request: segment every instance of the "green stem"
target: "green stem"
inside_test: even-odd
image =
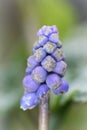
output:
[[[41,99],[41,100],[39,108],[39,130],[48,130],[48,123],[49,125],[48,120],[48,113],[49,99],[49,95],[46,96]]]

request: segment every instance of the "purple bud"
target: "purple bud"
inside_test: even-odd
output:
[[[52,55],[57,61],[59,61],[63,59],[64,57],[63,51],[61,49],[57,48]]]
[[[31,75],[28,75],[24,77],[23,82],[24,87],[25,91],[30,92],[35,92],[38,88],[40,84],[38,82],[34,81]]]
[[[34,54],[36,50],[40,48],[41,46],[38,41],[36,41],[33,46],[32,54]]]
[[[43,31],[43,35],[48,36],[52,33],[52,31],[51,26],[46,26]]]
[[[51,26],[44,26],[38,31],[37,36],[39,36],[43,35],[48,37],[52,32],[53,31]]]
[[[44,46],[48,40],[48,38],[47,37],[42,35],[42,36],[39,37],[39,41],[38,41],[40,46]]]
[[[43,35],[49,37],[50,34],[54,33],[58,33],[58,30],[56,26],[55,25],[51,26],[45,26],[47,25],[43,26],[44,27],[40,28],[37,34],[37,36],[39,36]]]
[[[37,49],[33,48],[32,50],[32,54],[34,54]]]
[[[64,80],[63,80],[61,85],[59,86],[61,87],[56,88],[58,89],[53,90],[54,94],[57,94],[55,95],[60,94],[67,92],[69,88],[69,87],[68,83]]]
[[[45,81],[46,79],[47,73],[45,69],[40,66],[36,67],[32,72],[32,78],[36,81],[41,83]]]
[[[63,61],[59,61],[61,62],[57,62],[56,67],[55,65],[54,72],[55,72],[60,75],[63,76],[64,76],[66,70],[67,64]]]
[[[53,53],[57,46],[57,45],[51,42],[47,42],[44,46],[45,47],[43,47],[46,52],[50,54]]]
[[[41,64],[43,67],[45,69],[49,72],[53,71],[54,66],[55,68],[56,62],[49,54],[41,63]]]
[[[56,26],[55,25],[51,26],[51,28],[53,33],[58,33],[58,30]]]
[[[36,50],[34,54],[34,57],[37,62],[41,62],[46,55],[46,52],[42,49],[44,48],[40,48]]]
[[[49,89],[47,85],[46,84],[42,84],[38,89],[37,91],[37,95],[40,99],[41,98],[49,92]]]
[[[25,71],[27,74],[31,74],[32,71],[33,70],[27,67]]]
[[[35,59],[33,55],[31,56],[27,59],[27,64],[28,68],[32,69],[38,65],[38,63]]]
[[[25,93],[21,99],[20,104],[20,108],[24,110],[25,112],[25,110],[34,108],[36,105],[37,107],[37,105],[39,102],[39,100],[36,94],[34,93],[26,93],[26,95]]]
[[[37,36],[39,36],[43,35],[44,30],[46,29],[46,25],[42,26],[44,27],[41,27],[37,33]]]
[[[56,43],[57,47],[60,48],[62,47],[62,43],[59,39],[58,43]]]
[[[49,41],[53,42],[54,43],[58,43],[59,39],[58,38],[58,33],[52,33],[49,37]]]
[[[47,85],[50,89],[54,89],[59,87],[60,86],[62,81],[61,82],[61,78],[56,74],[55,73],[48,75],[46,81]]]
[[[38,49],[40,46],[39,42],[37,41],[36,41],[33,46],[34,49]]]

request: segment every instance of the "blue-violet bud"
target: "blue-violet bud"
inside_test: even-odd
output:
[[[36,41],[33,46],[33,47],[35,50],[39,48],[40,46],[40,45],[38,41]]]
[[[44,26],[38,31],[37,36],[42,36],[40,35],[47,36],[48,37],[53,31],[51,27],[49,26]]]
[[[45,69],[49,72],[53,71],[53,70],[56,65],[56,60],[55,62],[54,58],[51,58],[53,57],[49,55],[45,58],[44,59],[41,63],[41,64],[43,67]]]
[[[56,33],[54,33],[49,36],[49,41],[56,43],[58,43],[58,34]]]
[[[20,104],[20,108],[24,110],[31,109],[35,107],[35,105],[36,107],[39,102],[39,100],[36,94],[34,93],[26,93],[26,95],[25,93],[21,99]]]
[[[30,92],[35,92],[39,86],[40,84],[34,80],[33,79],[31,75],[28,75],[24,77],[23,82],[24,87],[25,91]]]
[[[57,27],[54,25],[49,27],[52,29],[52,33],[57,33],[58,34],[59,33]]]
[[[64,57],[63,51],[61,49],[57,48],[52,55],[56,60],[57,61],[59,61],[63,59]]]
[[[32,72],[32,78],[36,81],[40,83],[41,83],[45,82],[47,74],[46,70],[42,67],[40,66],[36,67]]]
[[[37,91],[37,95],[40,99],[44,96],[46,96],[46,95],[49,91],[50,90],[48,86],[46,84],[42,84],[38,89]]]
[[[57,44],[56,42],[57,47],[60,48],[62,47],[62,44],[60,40],[59,40]]]
[[[60,61],[59,63],[58,61],[54,69],[54,72],[60,75],[60,76],[64,76],[66,69],[67,65],[64,61]]]
[[[34,56],[34,57],[37,62],[41,62],[46,55],[46,53],[42,47],[41,47],[35,51]]]
[[[27,59],[27,64],[28,68],[32,69],[38,65],[38,63],[35,59],[33,55],[31,56]]]
[[[47,85],[50,89],[54,89],[58,88],[61,84],[62,83],[61,79],[57,74],[53,73],[49,75],[48,74],[46,81]]]
[[[40,46],[44,46],[48,40],[48,38],[47,37],[42,35],[42,36],[39,37],[39,41],[38,42]]]
[[[61,84],[59,88],[58,86],[58,88],[53,90],[53,93],[57,95],[60,94],[62,94],[68,91],[69,87],[68,83],[64,80],[62,80],[62,84]]]
[[[25,70],[26,74],[31,74],[32,70],[31,68],[27,67]]]
[[[51,42],[47,42],[44,46],[45,47],[43,47],[45,51],[49,54],[53,53],[56,48],[57,48],[57,45]]]

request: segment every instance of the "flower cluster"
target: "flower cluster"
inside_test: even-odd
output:
[[[64,93],[68,91],[68,87],[69,87],[67,82],[63,79],[66,69],[67,65],[65,62],[65,58],[62,49],[62,45],[59,39],[58,35],[58,31],[55,25],[51,26],[44,26],[39,30],[37,34],[38,38],[38,41],[34,43],[32,54],[27,60],[26,76],[24,77],[23,82],[25,93],[21,99],[21,106],[20,106],[23,110],[30,109],[34,108],[40,101],[40,99],[47,95],[50,90],[56,95]]]

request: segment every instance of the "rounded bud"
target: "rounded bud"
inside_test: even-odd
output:
[[[53,59],[55,58],[53,58],[49,55],[45,58],[44,59],[41,63],[41,64],[43,67],[45,69],[49,72],[53,71],[54,68],[56,64],[56,61]]]
[[[27,74],[31,74],[32,71],[33,70],[27,67],[25,70],[25,71]]]
[[[38,37],[42,35],[43,35],[44,30],[46,29],[46,25],[42,26],[44,27],[41,27],[37,33],[37,35]]]
[[[62,94],[68,91],[69,87],[68,83],[64,80],[62,80],[62,85],[61,83],[60,87],[56,88],[58,89],[53,90],[53,93],[57,95],[60,94]]]
[[[31,75],[28,75],[24,77],[23,82],[24,87],[25,91],[30,92],[35,92],[38,88],[40,84],[38,82],[34,81]]]
[[[56,43],[56,44],[58,48],[61,48],[62,46],[62,44],[60,40]]]
[[[52,33],[49,37],[49,41],[53,42],[54,43],[58,43],[59,39],[58,38],[58,33]]]
[[[45,69],[40,66],[36,67],[32,72],[32,78],[36,81],[42,83],[46,80],[47,73]]]
[[[67,66],[67,64],[63,61],[59,61],[61,62],[57,62],[56,67],[55,65],[54,72],[55,72],[61,76],[64,76]]]
[[[44,46],[45,47],[43,47],[46,52],[50,54],[53,53],[57,46],[57,45],[51,42],[47,42]]]
[[[44,46],[48,40],[48,38],[47,37],[42,35],[42,36],[39,37],[39,41],[38,41],[40,46]]]
[[[38,65],[38,63],[35,59],[33,55],[31,56],[27,59],[27,64],[28,68],[32,69]]]
[[[35,50],[39,48],[40,46],[40,45],[38,41],[36,41],[33,46],[33,47]]]
[[[34,108],[36,105],[37,107],[37,105],[39,102],[39,100],[36,94],[34,93],[27,93],[23,95],[20,102],[20,108],[24,110],[25,112],[25,110]]]
[[[58,33],[58,30],[56,26],[55,25],[51,26],[51,28],[53,33]]]
[[[40,99],[49,92],[49,89],[47,85],[46,84],[42,84],[38,89],[37,91],[37,95]]]
[[[52,56],[57,60],[55,61],[59,61],[63,59],[64,57],[63,51],[61,49],[57,48],[53,53]]]
[[[47,85],[50,89],[54,89],[58,88],[61,84],[62,83],[61,79],[57,74],[53,73],[53,74],[48,75],[46,81]]]
[[[49,37],[49,36],[52,32],[51,26],[46,26],[43,31],[43,35],[44,35],[48,37]]]
[[[54,33],[58,33],[58,30],[56,26],[55,25],[51,26],[47,26],[45,24],[42,28],[41,27],[37,33],[37,36],[39,36],[43,35],[49,37],[50,34]]]
[[[44,48],[40,48],[36,50],[34,54],[34,57],[37,62],[41,62],[46,55],[46,52],[42,49]]]

